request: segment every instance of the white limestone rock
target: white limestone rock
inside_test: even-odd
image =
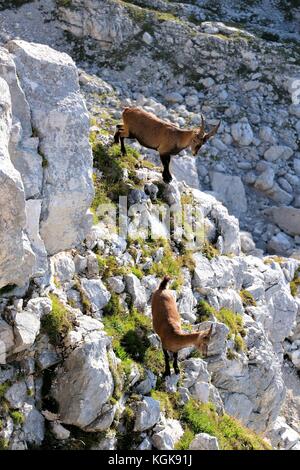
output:
[[[134,432],[141,432],[153,427],[158,421],[160,416],[160,405],[158,401],[150,397],[145,396],[142,401],[138,402],[137,406],[136,413],[134,428]]]
[[[56,51],[45,45],[29,43],[19,40],[10,42],[6,45],[15,63],[18,76],[31,110],[31,122],[39,138],[39,148],[48,164],[44,167],[43,200],[41,218],[41,235],[43,239],[48,253],[53,254],[65,249],[71,248],[82,240],[86,234],[91,224],[91,217],[87,212],[91,204],[93,195],[92,170],[92,158],[91,149],[88,141],[89,125],[89,118],[85,104],[80,94],[78,80],[78,74],[75,64],[67,54]]]
[[[63,423],[75,425],[83,429],[95,421],[101,412],[102,406],[107,403],[113,392],[114,386],[112,375],[110,371],[107,353],[107,348],[110,342],[108,337],[101,332],[93,331],[85,336],[84,341],[72,350],[69,355],[57,371],[55,379],[52,385],[52,394],[59,404],[59,412],[60,418]]]
[[[105,307],[109,301],[111,297],[111,295],[100,279],[90,279],[82,278],[81,281],[82,290],[88,299],[91,303],[92,310],[97,313],[101,311]]]
[[[206,433],[198,433],[194,438],[189,447],[189,450],[219,450],[219,444],[217,438]]]

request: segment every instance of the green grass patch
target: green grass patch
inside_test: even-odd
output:
[[[230,329],[229,335],[229,339],[233,339],[236,351],[245,351],[246,347],[245,343],[243,339],[246,333],[243,324],[243,319],[241,315],[229,309],[224,307],[218,310],[213,307],[205,300],[201,299],[198,303],[196,308],[199,322],[207,321],[211,315],[215,316],[219,322],[223,323]]]
[[[94,165],[98,170],[102,172],[103,176],[98,182],[96,189],[96,198],[99,190],[111,201],[116,202],[119,196],[126,195],[132,187],[139,187],[140,183],[135,174],[136,169],[142,166],[140,155],[137,151],[127,145],[126,148],[127,156],[121,156],[120,146],[119,144],[115,144],[109,147],[105,146],[101,141],[96,141],[93,146]],[[128,170],[128,178],[131,184],[125,181],[124,174],[124,170]]]
[[[201,252],[202,250],[202,254],[209,260],[211,260],[215,257],[219,256],[220,254],[218,249],[212,244],[209,241],[205,240]]]
[[[108,277],[117,276],[122,276],[127,274],[131,272],[132,268],[133,267],[128,267],[120,266],[117,262],[115,257],[113,256],[104,257],[100,255],[97,255],[99,270],[100,275],[103,279],[107,279]]]
[[[64,336],[72,329],[72,322],[71,315],[64,305],[55,294],[50,294],[49,296],[52,302],[52,309],[50,313],[46,315],[42,318],[42,328],[43,332],[47,333],[49,337],[50,342],[54,345],[59,345]]]
[[[24,423],[25,419],[24,414],[21,412],[17,410],[14,410],[10,412],[10,415],[15,425],[20,426]]]
[[[178,419],[179,419],[179,412],[178,408],[179,394],[178,392],[170,393],[169,393],[162,391],[156,390],[152,390],[151,393],[151,397],[156,400],[160,402],[160,406],[161,410],[165,415],[167,418]]]
[[[202,299],[197,303],[196,310],[198,318],[199,319],[197,320],[201,322],[209,320],[210,317],[216,313],[215,309],[206,301]]]
[[[293,279],[290,283],[290,286],[291,294],[294,298],[295,297],[298,295],[299,295],[300,281],[300,265],[295,272],[294,278]]]
[[[256,302],[252,294],[248,291],[244,289],[240,291],[240,296],[244,307],[251,306],[256,306]]]
[[[211,403],[201,404],[192,399],[183,407],[181,419],[186,423],[189,430],[188,434],[184,438],[185,442],[188,443],[192,433],[197,434],[203,432],[216,437],[222,450],[270,450],[271,448],[264,440],[263,438],[256,434],[251,430],[247,428],[234,418],[226,414],[219,416]]]
[[[91,302],[85,293],[82,287],[79,279],[78,278],[75,280],[74,289],[75,289],[79,292],[80,296],[80,300],[82,305],[83,311],[86,314],[90,314],[92,310]]]
[[[0,400],[4,399],[5,394],[7,390],[8,390],[11,385],[12,384],[8,381],[9,382],[5,382],[2,384],[0,384]]]

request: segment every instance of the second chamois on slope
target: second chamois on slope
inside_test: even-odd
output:
[[[170,183],[172,179],[169,167],[172,155],[177,155],[184,149],[190,147],[193,155],[196,156],[200,149],[209,139],[215,135],[220,125],[220,122],[207,133],[205,131],[205,120],[201,114],[201,127],[188,130],[182,129],[171,123],[161,120],[153,114],[145,111],[139,108],[131,108],[127,107],[123,110],[122,117],[123,123],[117,126],[117,130],[114,136],[114,142],[117,143],[121,142],[121,151],[122,155],[126,155],[126,149],[124,143],[124,138],[135,139],[144,147],[157,150],[159,153],[163,168],[162,176],[165,183]]]
[[[178,359],[178,351],[186,347],[194,345],[203,355],[207,355],[208,345],[212,334],[213,326],[203,331],[190,333],[183,332],[181,328],[181,320],[172,291],[166,288],[171,278],[165,276],[158,288],[152,295],[152,318],[154,331],[157,333],[161,340],[165,361],[165,371],[164,376],[170,375],[169,352],[173,352],[173,364],[175,373],[179,374]]]

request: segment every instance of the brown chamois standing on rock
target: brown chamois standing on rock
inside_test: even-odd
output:
[[[178,359],[178,351],[183,348],[193,345],[205,355],[207,355],[208,346],[212,332],[213,325],[208,329],[203,331],[191,333],[184,333],[181,329],[181,319],[177,309],[176,302],[171,291],[167,289],[167,285],[170,280],[169,276],[165,276],[158,288],[153,294],[152,299],[152,311],[153,327],[155,331],[159,336],[161,340],[165,359],[165,369],[164,376],[170,375],[170,368],[168,351],[173,352],[173,365],[175,373],[179,374]]]
[[[192,151],[193,156],[196,156],[202,145],[206,143],[208,139],[215,135],[220,125],[221,120],[210,132],[205,133],[205,120],[201,114],[201,127],[189,130],[181,129],[175,125],[164,121],[158,118],[153,114],[138,108],[132,108],[126,107],[122,114],[123,124],[117,126],[117,130],[114,136],[114,142],[118,144],[121,140],[121,151],[122,155],[126,155],[126,151],[124,143],[124,138],[135,139],[143,146],[158,151],[163,165],[163,172],[162,174],[164,183],[170,183],[172,179],[169,168],[170,160],[172,155],[176,155],[189,146]]]

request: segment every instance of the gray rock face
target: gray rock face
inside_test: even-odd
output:
[[[140,30],[137,26],[131,19],[126,9],[121,4],[117,4],[111,0],[107,1],[100,0],[100,2],[81,0],[72,0],[72,9],[60,7],[59,11],[59,15],[62,22],[61,24],[63,28],[78,37],[90,37],[99,42],[102,48],[107,49],[118,45]]]
[[[281,207],[274,207],[265,210],[265,212],[271,220],[287,233],[294,236],[296,235],[300,235],[300,209],[296,209],[292,207],[283,206]]]
[[[137,404],[136,417],[134,428],[134,432],[141,432],[153,427],[158,421],[160,416],[160,405],[158,401],[150,397],[144,397],[142,401]]]
[[[137,308],[143,310],[145,309],[147,303],[146,290],[144,286],[142,286],[140,280],[133,274],[129,274],[125,276],[125,280],[126,288],[129,293],[132,297],[133,305]]]
[[[198,433],[194,438],[189,447],[189,450],[219,450],[219,446],[217,438],[208,434],[204,433]]]
[[[12,120],[11,96],[7,82],[0,77],[0,158],[0,192],[1,200],[0,217],[1,221],[0,232],[0,288],[9,284],[24,285],[31,274],[35,260],[34,255],[30,247],[28,239],[25,231],[26,224],[24,187],[20,175],[12,165],[9,154],[9,142]]]
[[[98,312],[102,310],[106,306],[110,299],[111,295],[104,285],[100,279],[88,279],[84,278],[81,280],[82,288],[87,297],[91,303],[92,309],[94,312]]]
[[[181,425],[179,421],[174,419],[165,419],[162,424],[158,424],[154,429],[154,433],[152,437],[152,441],[154,446],[159,450],[172,450],[183,434],[184,432]]]
[[[233,139],[241,146],[246,146],[250,145],[253,139],[253,132],[251,127],[247,119],[248,118],[242,118],[239,122],[232,125],[231,127],[231,131]]]
[[[54,254],[61,250],[69,248],[81,241],[87,232],[91,221],[87,214],[93,195],[93,188],[91,175],[92,157],[88,140],[89,120],[85,104],[79,93],[78,77],[76,67],[71,58],[65,54],[57,52],[44,45],[30,44],[23,41],[11,41],[7,46],[15,62],[18,76],[31,110],[32,125],[39,138],[39,148],[45,162],[44,171],[43,198],[41,220],[41,234],[49,254]],[[34,69],[34,87],[30,78]],[[63,153],[65,159],[60,159]]]
[[[220,197],[220,198],[229,210],[229,212],[233,214],[238,217],[247,211],[247,201],[244,186],[242,182],[240,177],[236,176],[227,175],[219,172],[213,171],[211,174],[211,182],[212,188]]]
[[[102,406],[108,401],[112,394],[114,388],[113,379],[109,367],[107,355],[107,349],[109,342],[107,336],[100,332],[92,332],[85,337],[84,343],[79,344],[70,354],[59,369],[57,373],[55,383],[53,384],[52,391],[54,398],[59,402],[59,413],[62,422],[84,428],[94,421],[101,414]]]

